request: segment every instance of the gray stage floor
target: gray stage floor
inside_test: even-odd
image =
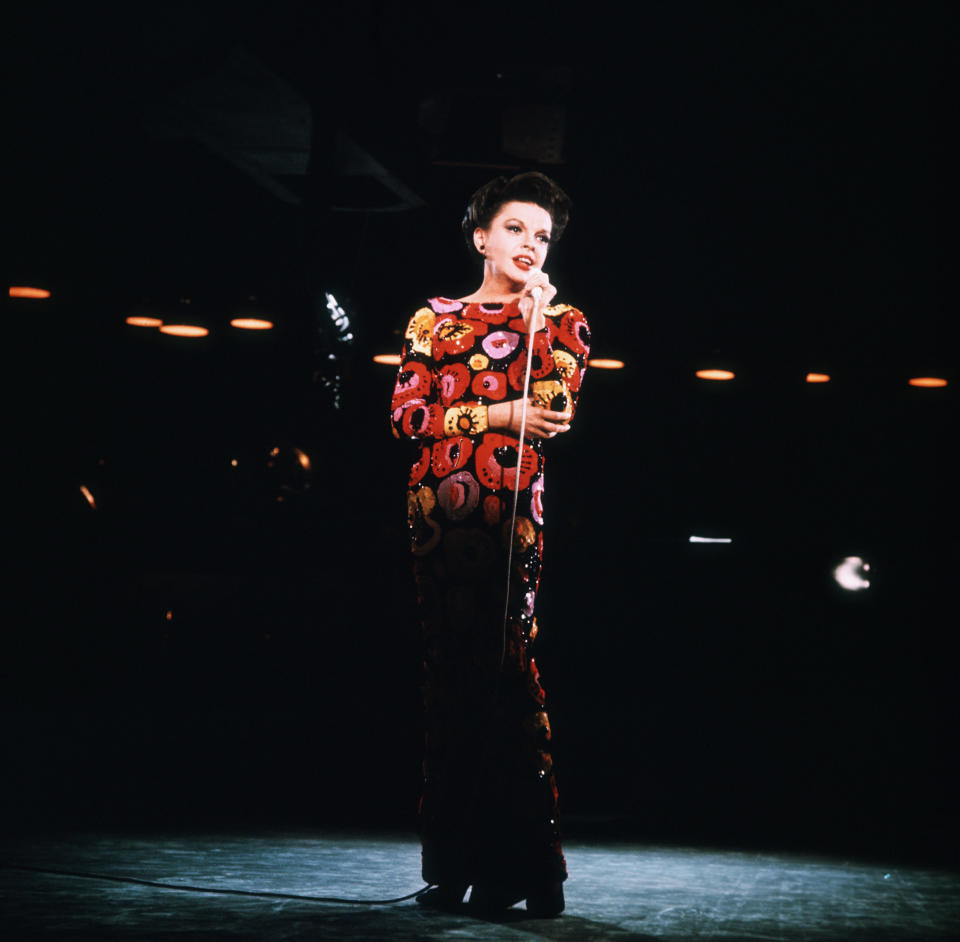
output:
[[[377,907],[192,892],[15,869],[11,865],[124,876],[173,884],[302,895],[378,899],[400,896],[420,888],[418,847],[414,839],[393,837],[273,834],[252,836],[77,836],[6,842],[2,849],[2,937],[12,940],[46,937],[62,939],[156,940],[169,938],[254,940],[401,939],[577,939],[907,940],[955,938],[960,922],[960,876],[955,872],[823,858],[632,845],[567,844],[566,851],[571,877],[566,885],[567,911],[559,920],[532,920],[520,908],[498,922],[426,910],[411,901]]]

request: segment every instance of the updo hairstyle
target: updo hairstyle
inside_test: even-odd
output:
[[[490,181],[478,189],[471,198],[461,223],[468,250],[478,254],[473,238],[475,228],[487,229],[501,207],[508,202],[517,201],[535,204],[546,210],[550,214],[552,221],[551,242],[558,241],[568,223],[571,201],[566,193],[552,180],[542,173],[531,171],[508,178],[501,176]]]

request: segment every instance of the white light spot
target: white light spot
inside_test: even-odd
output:
[[[845,557],[843,562],[835,568],[833,574],[836,581],[844,590],[856,591],[870,587],[870,580],[863,578],[863,573],[869,572],[871,566],[858,556]]]
[[[690,543],[732,543],[732,538],[711,538],[692,535],[688,538]]]

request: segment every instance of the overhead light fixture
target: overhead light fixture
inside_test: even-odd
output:
[[[701,379],[717,381],[725,381],[732,380],[735,375],[733,372],[719,369],[704,369],[696,371],[696,376]]]
[[[613,369],[611,370],[621,369],[625,366],[624,362],[616,359],[594,358],[596,359],[589,359],[587,362],[590,367],[601,369]]]
[[[401,355],[396,354],[378,354],[373,357],[373,362],[385,365],[400,365],[402,361]]]
[[[164,324],[158,328],[161,333],[177,336],[195,338],[207,336],[210,333],[208,329],[197,325],[177,324]]]
[[[274,328],[274,323],[268,320],[250,317],[243,317],[241,318],[235,318],[230,321],[230,325],[238,329],[255,330],[268,330]]]
[[[29,286],[11,286],[9,289],[9,297],[14,298],[43,299],[51,298],[51,292],[46,289]]]
[[[806,374],[806,383],[828,383],[831,379],[829,374],[810,372]]]
[[[690,543],[720,543],[729,544],[733,542],[731,538],[711,538],[692,535],[688,538]]]
[[[163,323],[162,319],[145,316],[130,316],[125,319],[126,324],[137,327],[154,328],[161,327]]]
[[[84,497],[92,509],[96,510],[96,503],[94,497],[90,491],[85,485],[81,485],[80,489]]]
[[[934,377],[916,377],[908,379],[909,385],[917,387],[932,388],[946,387],[948,383],[946,379]]]

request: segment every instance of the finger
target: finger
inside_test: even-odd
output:
[[[537,287],[540,289],[541,297],[545,296],[552,290],[555,294],[555,290],[551,284],[548,275],[540,269],[532,269],[525,283],[524,288],[526,294],[531,295]]]

